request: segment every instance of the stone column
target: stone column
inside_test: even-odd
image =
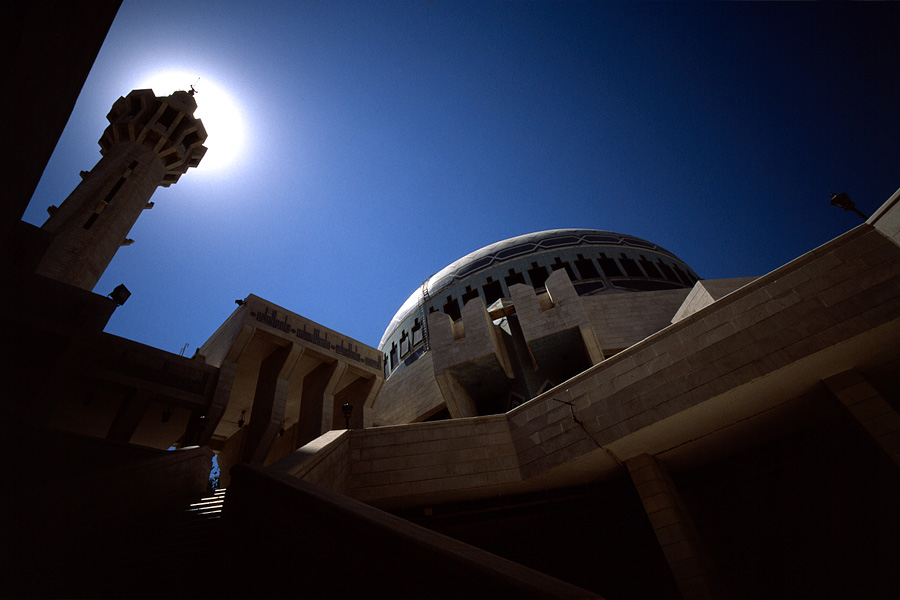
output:
[[[381,386],[376,386],[378,379],[374,377],[368,378],[359,377],[334,396],[332,420],[332,429],[345,429],[345,420],[342,409],[343,404],[348,403],[353,407],[350,422],[350,429],[357,429],[365,427],[365,414],[367,401],[374,396],[373,389]]]
[[[247,428],[246,439],[243,450],[243,461],[262,464],[274,439],[282,425],[284,418],[289,377],[303,349],[294,343],[289,346],[278,347],[266,358],[261,362],[250,420]]]
[[[449,372],[444,371],[436,375],[436,380],[447,408],[452,418],[458,418],[473,417],[478,415],[477,406],[475,402],[466,391]]]
[[[234,382],[237,366],[236,362],[225,359],[220,366],[215,390],[211,404],[206,412],[207,419],[203,430],[198,437],[197,445],[208,445],[223,416],[229,400]]]
[[[627,467],[682,596],[686,600],[723,598],[714,568],[694,523],[681,498],[665,466],[653,456],[644,454],[625,461]]]
[[[374,413],[373,406],[380,390],[384,383],[384,378],[376,377],[373,382],[364,401],[363,422],[363,428],[365,428],[373,426],[373,415]]]
[[[334,397],[337,387],[347,368],[347,364],[340,361],[332,363],[322,363],[305,376],[303,383],[297,444],[299,448],[323,433],[332,429],[334,409]]]
[[[108,431],[106,439],[119,442],[129,442],[140,423],[149,404],[155,395],[152,391],[138,389],[130,389],[123,398],[118,411]]]
[[[852,369],[824,380],[825,384],[834,396],[848,409],[850,413],[897,465],[900,466],[900,416],[878,391],[872,386],[861,372]]]

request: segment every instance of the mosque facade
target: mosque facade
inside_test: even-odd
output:
[[[210,552],[231,575],[228,592],[235,596],[387,597],[748,598],[762,595],[887,597],[895,591],[900,484],[900,191],[863,224],[761,277],[704,280],[676,255],[646,239],[593,229],[549,230],[501,241],[471,253],[424,280],[391,320],[377,349],[251,293],[190,359],[102,332],[106,322],[128,295],[105,297],[90,291],[157,187],[171,183],[202,159],[205,134],[185,91],[164,98],[140,89],[119,100],[110,115],[101,162],[41,228],[9,222],[2,267],[15,292],[3,300],[2,325],[16,354],[4,363],[4,472],[10,485],[0,498],[8,527],[4,578],[18,594],[113,594],[139,571],[126,557],[140,543],[121,532],[203,493],[214,452],[226,487],[224,534]],[[216,595],[184,559],[178,569],[142,574],[146,594]],[[58,573],[57,583],[41,580],[47,570]]]

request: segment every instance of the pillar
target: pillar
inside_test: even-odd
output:
[[[295,344],[278,347],[261,361],[251,413],[242,454],[244,462],[262,464],[275,437],[282,426],[284,418],[289,378],[298,359],[303,352],[303,348]]]
[[[148,406],[155,394],[146,390],[136,389],[130,389],[126,394],[114,419],[108,431],[106,440],[128,443],[141,421]]]
[[[656,457],[644,454],[625,461],[627,467],[682,596],[686,600],[723,598],[712,563],[691,517],[665,466]]]
[[[378,380],[374,377],[368,378],[359,377],[334,396],[332,423],[331,429],[344,429],[346,422],[341,407],[348,402],[353,408],[350,421],[350,429],[364,428],[366,405]]]
[[[330,363],[323,363],[319,365],[304,377],[301,401],[298,436],[296,442],[298,447],[302,446],[326,432],[332,429],[334,416],[334,397],[339,383],[347,368],[347,364],[340,361]]]
[[[442,396],[445,402],[447,408],[452,418],[461,418],[478,416],[477,406],[475,402],[466,391],[449,372],[445,370],[441,373],[436,375],[436,380]]]
[[[848,410],[853,417],[871,436],[874,440],[895,463],[900,467],[900,415],[868,381],[863,373],[852,369],[824,380],[825,384],[831,392]]]

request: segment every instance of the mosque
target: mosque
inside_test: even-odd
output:
[[[189,91],[160,97],[151,90],[134,90],[114,103],[101,139],[101,160],[39,229],[12,217],[4,222],[2,269],[11,289],[0,314],[12,356],[4,361],[3,429],[6,592],[12,595],[71,596],[397,597],[670,598],[890,596],[897,588],[900,473],[900,190],[861,225],[763,276],[708,281],[666,248],[626,234],[590,229],[549,230],[503,240],[466,255],[423,281],[398,310],[376,349],[251,293],[189,359],[106,333],[103,326],[129,295],[123,286],[107,297],[91,291],[158,187],[174,184],[202,161],[206,134]],[[146,553],[161,517],[204,495],[214,453],[222,470],[224,515],[207,548]],[[48,74],[78,87],[69,71]]]

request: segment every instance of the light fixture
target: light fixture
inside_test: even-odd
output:
[[[854,203],[846,192],[837,194],[831,191],[831,198],[830,205],[841,208],[846,211],[852,211],[865,221],[869,218],[862,212],[855,208],[855,201]]]
[[[242,410],[241,415],[238,421],[237,422],[238,428],[242,428],[244,426],[245,422],[244,418],[246,410]]]
[[[107,296],[114,300],[118,306],[122,306],[127,301],[131,294],[124,284],[120,284]]]
[[[341,407],[345,420],[345,429],[350,429],[349,424],[350,418],[352,413],[353,407],[348,401]]]

